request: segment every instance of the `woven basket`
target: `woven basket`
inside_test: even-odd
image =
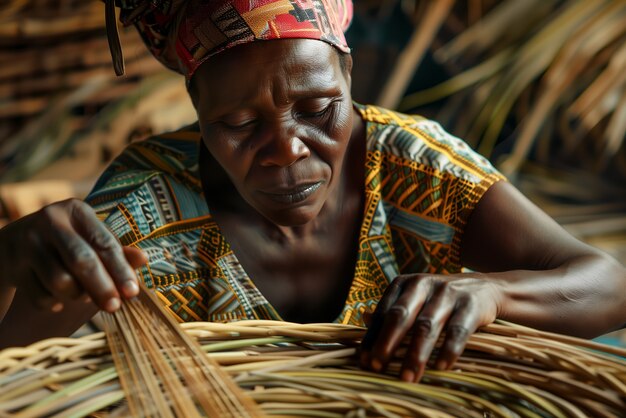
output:
[[[431,417],[624,417],[626,403],[626,350],[504,323],[491,324],[472,336],[466,350],[451,372],[427,371],[421,384],[401,382],[396,377],[406,343],[384,375],[363,371],[357,367],[356,355],[358,344],[364,332],[362,328],[332,324],[298,324],[269,321],[244,321],[227,324],[207,323],[185,323],[182,327],[201,343],[206,353],[216,359],[262,408],[270,416],[346,417],[391,417],[406,416]],[[103,333],[99,333],[76,339],[62,338],[45,340],[24,348],[12,348],[0,352],[0,416],[33,417],[126,416],[128,413]]]

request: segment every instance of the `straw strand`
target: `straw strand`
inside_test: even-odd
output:
[[[256,417],[261,415],[255,404],[234,384],[226,373],[221,371],[220,366],[205,355],[196,342],[183,333],[178,325],[167,315],[154,297],[142,286],[139,296],[124,303],[115,314],[105,314],[105,330],[115,365],[128,402],[128,407],[132,415],[160,418],[215,416],[226,417]]]
[[[481,418],[485,416],[500,417],[520,416],[525,417],[621,417],[626,409],[626,350],[580,339],[552,334],[501,322],[484,327],[470,338],[467,348],[451,371],[427,370],[420,384],[398,381],[397,376],[409,343],[406,339],[383,374],[360,370],[355,349],[366,331],[362,328],[335,324],[298,324],[269,321],[241,321],[227,324],[201,322],[184,324],[169,323],[182,334],[155,334],[155,341],[168,340],[152,354],[168,352],[174,369],[193,369],[191,378],[176,375],[188,385],[207,374],[216,377],[216,370],[191,367],[196,355],[220,366],[219,371],[228,374],[266,414],[274,416],[350,417],[395,416]],[[100,405],[99,416],[114,418],[131,415],[129,394],[124,404],[114,400],[115,374],[124,372],[114,367],[101,333],[87,338],[43,341],[29,347],[0,351],[0,415],[39,417],[61,414],[65,411],[90,414]],[[183,339],[191,339],[200,354],[193,354],[175,349]],[[152,324],[151,314],[139,321],[147,328],[170,329],[161,323]],[[208,383],[197,383],[202,391],[219,393]],[[89,399],[95,396],[103,402],[110,398],[108,405],[90,403]],[[64,356],[66,350],[72,350],[72,356]],[[189,388],[189,396],[199,403]]]

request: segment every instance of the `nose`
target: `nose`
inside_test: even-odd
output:
[[[311,152],[303,140],[296,135],[293,129],[286,129],[279,127],[275,128],[270,140],[265,143],[265,145],[259,154],[261,166],[268,167],[287,167],[302,159],[309,157]]]

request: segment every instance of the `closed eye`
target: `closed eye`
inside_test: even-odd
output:
[[[331,106],[329,106],[324,109],[316,112],[300,112],[301,117],[307,117],[309,118],[320,117],[324,115],[329,111],[330,107]]]
[[[227,129],[235,131],[240,131],[247,130],[252,128],[256,125],[257,121],[256,119],[253,119],[249,120],[240,122],[220,121],[221,124]]]
[[[340,101],[338,99],[332,101],[325,107],[319,110],[312,109],[310,110],[302,110],[298,111],[298,116],[302,118],[314,119],[319,118],[325,117],[330,111],[334,109],[335,105]]]

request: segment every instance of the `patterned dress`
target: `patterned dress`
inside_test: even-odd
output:
[[[372,106],[355,105],[366,125],[367,154],[365,161],[365,206],[359,241],[358,255],[351,287],[342,312],[335,322],[362,325],[362,312],[373,310],[387,285],[399,274],[424,272],[446,274],[460,272],[459,246],[466,222],[475,205],[490,186],[503,178],[485,158],[475,153],[467,144],[445,132],[438,123],[419,117],[409,116]],[[243,319],[281,319],[244,270],[210,213],[204,198],[198,173],[198,157],[200,134],[196,125],[171,133],[160,135],[131,145],[111,165],[101,177],[87,199],[101,219],[123,244],[139,247],[148,255],[149,263],[137,272],[149,288],[153,288],[168,310],[180,321],[229,321]]]

